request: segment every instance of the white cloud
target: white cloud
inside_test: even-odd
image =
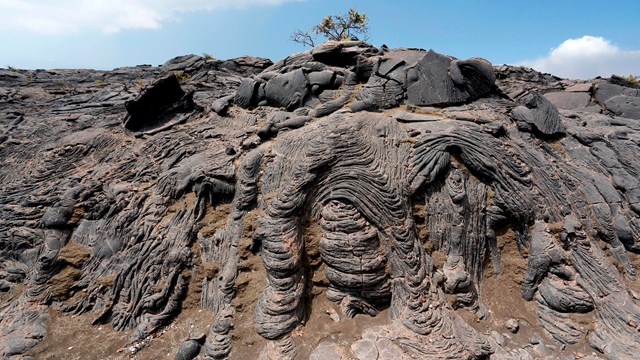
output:
[[[597,76],[609,77],[613,74],[620,75],[640,75],[640,50],[622,50],[603,37],[584,36],[578,39],[568,39],[550,52],[547,56],[532,60],[521,61],[518,65],[523,65],[531,67],[539,71],[553,74],[564,78],[583,79],[593,78]]]
[[[60,34],[77,32],[88,29],[98,29],[107,33],[117,32],[124,29],[156,29],[161,27],[162,22],[175,17],[185,12],[226,8],[244,8],[249,6],[266,5],[278,5],[291,0],[0,0],[0,14],[4,14],[0,20],[0,30],[17,30],[45,34]]]

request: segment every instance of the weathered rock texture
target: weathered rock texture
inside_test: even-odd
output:
[[[369,359],[431,358],[448,359],[513,359],[552,356],[567,344],[589,343],[605,359],[632,359],[640,352],[640,313],[633,260],[640,249],[640,90],[632,85],[598,80],[582,82],[564,80],[527,69],[504,66],[495,68],[483,58],[460,60],[427,50],[375,48],[360,42],[331,42],[276,62],[247,57],[223,62],[185,55],[158,67],[123,68],[112,71],[0,71],[0,291],[7,293],[0,306],[0,353],[3,357],[20,356],[45,336],[50,305],[68,314],[93,313],[95,325],[110,323],[115,329],[130,331],[132,341],[147,337],[175,318],[199,268],[208,269],[200,284],[201,306],[212,313],[211,327],[181,343],[175,359],[190,359],[202,352],[207,360],[234,357],[237,281],[241,256],[261,256],[264,287],[253,311],[254,330],[266,340],[259,358],[294,358],[303,352],[315,359],[339,357]],[[514,243],[529,264],[519,280],[522,293],[505,294],[535,303],[538,324],[557,345],[510,346],[503,335],[478,331],[460,314],[471,310],[480,321],[491,318],[492,308],[481,298],[484,277],[503,272],[498,238],[507,231],[514,232]],[[388,308],[390,319],[366,330],[351,345],[317,341],[305,350],[296,338],[313,310],[311,295],[317,289],[340,307],[348,322],[353,316],[375,316]],[[588,316],[589,328],[573,320],[576,312]],[[222,213],[228,217],[213,227],[210,217]]]

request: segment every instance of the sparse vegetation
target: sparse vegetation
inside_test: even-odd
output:
[[[342,41],[347,40],[368,40],[369,36],[368,18],[365,13],[358,12],[355,8],[350,8],[346,14],[331,15],[324,17],[320,23],[312,27],[306,31],[296,30],[291,36],[291,40],[306,46],[315,47],[317,36],[321,36],[328,40]]]
[[[215,58],[210,54],[205,52],[205,53],[202,54],[203,58],[207,60],[212,60]]]
[[[96,79],[94,82],[94,83],[96,86],[100,86],[104,85],[104,80],[100,79]]]
[[[180,82],[183,82],[189,79],[190,77],[188,74],[183,71],[175,71],[174,73],[177,78]]]
[[[629,74],[627,78],[627,80],[633,84],[635,84],[639,82],[640,82],[637,77],[632,74]]]
[[[17,69],[15,67],[8,65],[7,64],[7,69],[12,71],[16,71]]]
[[[137,79],[135,83],[135,86],[140,89],[142,89],[144,87],[144,83],[143,83],[142,79]]]

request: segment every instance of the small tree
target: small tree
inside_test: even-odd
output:
[[[291,36],[291,40],[304,45],[314,47],[316,38],[319,35],[329,40],[341,41],[346,40],[361,40],[356,34],[360,35],[362,40],[368,40],[369,36],[368,19],[365,13],[361,13],[352,7],[346,14],[331,15],[324,17],[320,23],[311,27],[308,31],[296,30]]]

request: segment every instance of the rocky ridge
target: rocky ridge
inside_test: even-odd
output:
[[[95,326],[107,324],[130,335],[128,344],[141,344],[185,313],[186,299],[197,295],[198,307],[207,311],[209,326],[192,333],[172,350],[176,359],[246,357],[239,329],[247,325],[258,334],[254,358],[373,359],[421,358],[466,359],[576,358],[586,356],[575,349],[594,348],[591,358],[632,359],[639,349],[640,310],[636,269],[640,237],[640,132],[640,87],[619,78],[573,81],[512,66],[494,66],[480,58],[461,60],[429,50],[377,48],[358,41],[327,43],[276,62],[249,57],[221,61],[194,56],[178,57],[158,67],[144,66],[103,71],[81,70],[0,70],[0,302],[0,353],[4,357],[28,357],[46,335],[52,309],[71,316],[90,315]],[[320,297],[336,305],[327,311],[335,327],[369,316],[379,319],[344,341],[318,337],[312,331],[321,312]],[[534,318],[518,320],[519,309],[512,308],[507,327],[497,321],[502,302],[521,301]],[[509,279],[520,291],[495,302],[490,285]],[[534,334],[526,342],[513,336],[524,323]],[[522,268],[508,266],[521,260]]]

